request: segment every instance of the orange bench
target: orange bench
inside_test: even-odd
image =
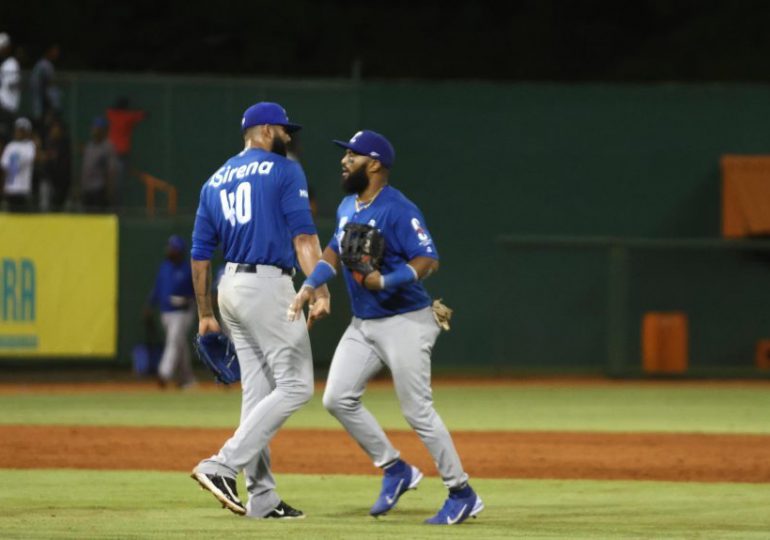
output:
[[[770,235],[770,155],[723,155],[721,159],[722,185],[722,236],[726,238],[735,238]]]

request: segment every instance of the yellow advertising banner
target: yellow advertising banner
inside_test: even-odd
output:
[[[0,357],[60,356],[71,357],[91,356],[110,357],[116,354],[118,221],[116,216],[34,215],[0,214]]]

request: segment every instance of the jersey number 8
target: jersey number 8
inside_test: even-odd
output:
[[[234,193],[229,193],[224,189],[220,191],[220,198],[223,212],[225,219],[229,221],[231,226],[235,226],[236,221],[240,224],[248,223],[252,219],[251,196],[251,184],[248,182],[241,182]]]

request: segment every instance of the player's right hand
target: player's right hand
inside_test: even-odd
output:
[[[219,324],[215,317],[211,316],[200,317],[199,323],[198,334],[202,336],[208,333],[218,333],[222,331]]]
[[[305,303],[309,302],[313,297],[314,289],[309,286],[302,286],[287,310],[287,320],[291,322],[298,320],[302,313]]]

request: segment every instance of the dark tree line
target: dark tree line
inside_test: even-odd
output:
[[[187,2],[69,0],[60,2],[29,0],[22,2],[3,2],[0,6],[0,31],[7,31],[21,47],[28,68],[48,41],[62,44],[61,69],[249,75],[348,77],[357,63],[364,78],[400,78],[585,81],[725,80],[770,81],[770,2],[759,0],[637,0],[631,2],[596,0],[451,1],[275,0]]]

